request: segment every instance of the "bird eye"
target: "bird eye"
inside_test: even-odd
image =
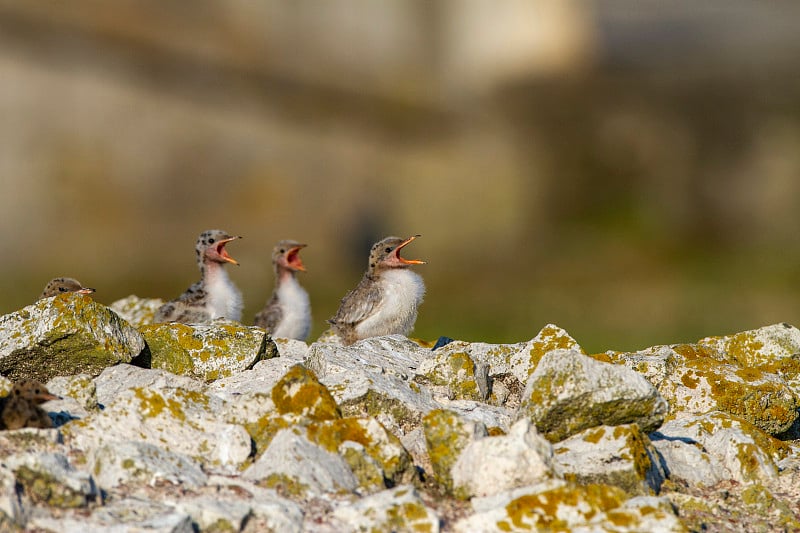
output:
[[[67,289],[64,287],[60,287],[57,289],[61,292],[67,292]]]
[[[36,388],[34,391],[34,393],[38,395],[39,393],[40,395],[40,389]]]
[[[210,243],[208,244],[214,244],[215,240],[214,238],[210,238],[208,242]]]
[[[279,253],[283,254],[284,252],[285,254],[285,249],[280,249]]]
[[[387,247],[385,250],[386,253],[390,253],[392,250],[392,248],[391,247]]]

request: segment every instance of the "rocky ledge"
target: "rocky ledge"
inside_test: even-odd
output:
[[[0,431],[0,531],[106,532],[495,531],[650,532],[799,530],[800,459],[798,405],[800,394],[800,330],[785,323],[687,344],[651,347],[637,352],[587,354],[566,331],[548,324],[531,341],[501,345],[457,341],[435,348],[398,336],[372,338],[344,348],[327,336],[312,344],[270,338],[263,330],[230,322],[193,326],[147,324],[150,301],[138,309],[135,297],[108,309],[83,295],[61,295],[0,318],[0,372],[11,379],[36,378],[63,398],[44,404],[56,427]],[[0,379],[0,396],[7,393],[13,381]]]

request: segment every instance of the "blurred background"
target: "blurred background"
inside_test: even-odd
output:
[[[96,300],[107,304],[128,294],[172,299],[198,278],[193,248],[199,232],[217,227],[245,237],[227,247],[242,266],[228,269],[246,297],[245,323],[262,307],[273,285],[269,251],[278,239],[293,238],[310,244],[302,254],[309,272],[300,276],[312,298],[316,336],[364,271],[369,244],[386,235],[423,234],[403,255],[428,261],[418,268],[429,288],[413,335],[427,340],[443,335],[472,341],[515,342],[530,339],[548,321],[564,327],[588,350],[633,349],[749,329],[780,321],[800,324],[800,2],[729,0],[603,0],[300,0],[284,1],[82,0],[73,2],[0,0],[0,314],[31,304],[51,277],[67,274],[97,289]]]

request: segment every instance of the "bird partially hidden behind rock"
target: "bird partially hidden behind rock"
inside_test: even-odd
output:
[[[59,277],[51,280],[47,283],[38,299],[39,300],[61,294],[68,293],[90,294],[95,292],[95,288],[90,288],[84,287],[77,279],[66,277]]]
[[[228,254],[225,248],[226,244],[240,237],[230,235],[222,230],[209,230],[200,234],[196,243],[197,262],[201,273],[201,279],[192,285],[180,296],[160,307],[154,317],[154,322],[177,322],[189,324],[202,323],[218,318],[226,318],[239,321],[241,317],[243,304],[241,293],[229,277],[224,267],[227,263],[240,264]]]
[[[254,324],[267,330],[273,338],[285,338],[303,340],[307,338],[311,328],[311,311],[309,297],[307,291],[301,286],[296,277],[297,271],[307,271],[299,256],[299,251],[307,245],[289,240],[282,240],[273,248],[272,259],[275,276],[275,288],[270,298],[266,303],[264,308],[255,316]]]
[[[26,427],[37,428],[48,428],[53,427],[52,420],[46,411],[38,406],[48,401],[60,399],[58,396],[51,394],[43,384],[35,380],[27,379],[15,383],[8,397],[0,398],[0,429],[12,430]]]
[[[420,235],[416,235],[404,240],[397,237],[388,237],[373,245],[369,258],[369,266],[362,279],[356,287],[345,295],[335,316],[328,321],[334,331],[342,340],[346,346],[358,340],[381,335],[398,334],[406,335],[412,330],[417,317],[417,309],[423,299],[425,292],[425,286],[421,276],[411,270],[410,266],[425,263],[419,260],[408,260],[400,257],[400,251]]]

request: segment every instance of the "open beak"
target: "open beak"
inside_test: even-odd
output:
[[[425,262],[420,260],[411,260],[400,257],[400,250],[409,244],[418,237],[422,235],[415,235],[410,237],[406,240],[396,247],[393,253],[398,261],[403,264],[413,265],[420,264],[425,264]]]
[[[53,400],[59,400],[63,399],[61,397],[48,392],[41,392],[36,398],[39,403],[42,403]]]
[[[291,248],[286,252],[285,259],[287,266],[293,270],[306,272],[306,269],[299,255],[301,249],[307,246],[306,244],[301,244]]]
[[[90,294],[95,292],[95,289],[93,288],[83,288],[75,292],[82,294]]]
[[[235,259],[230,256],[224,246],[229,242],[241,237],[237,236],[233,236],[226,239],[219,240],[216,245],[216,252],[219,257],[223,260],[238,266],[240,264]]]

